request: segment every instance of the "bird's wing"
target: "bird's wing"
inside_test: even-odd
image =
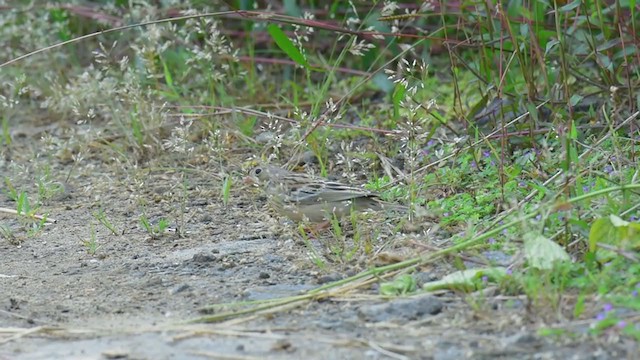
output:
[[[322,202],[336,202],[352,200],[365,197],[377,198],[376,194],[354,187],[348,186],[343,184],[332,182],[317,181],[315,182],[306,184],[296,189],[292,189],[290,196],[291,196],[290,200],[303,204],[310,204]]]

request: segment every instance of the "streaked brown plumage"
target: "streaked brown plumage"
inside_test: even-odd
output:
[[[249,173],[248,181],[261,185],[267,194],[269,204],[277,211],[295,221],[307,220],[313,222],[323,222],[329,220],[334,216],[340,217],[350,214],[352,210],[360,211],[369,210],[380,210],[386,207],[397,207],[399,206],[384,203],[375,193],[340,183],[334,182],[304,174],[291,172],[273,165],[255,166]]]

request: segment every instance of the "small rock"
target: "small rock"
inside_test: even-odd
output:
[[[422,288],[422,286],[426,283],[437,280],[438,279],[436,275],[432,273],[422,271],[424,272],[420,272],[413,274],[413,277],[416,283],[416,287],[418,288]]]
[[[213,221],[213,217],[208,213],[204,213],[200,218],[200,222],[205,223],[209,223]]]
[[[527,348],[538,347],[542,345],[541,340],[533,334],[525,332],[521,332],[504,338],[504,343],[506,347],[518,346],[520,347]]]
[[[416,320],[428,315],[434,315],[440,313],[443,307],[442,302],[434,296],[428,295],[423,295],[418,297],[406,298],[391,301],[386,303],[362,306],[358,310],[359,316],[365,320],[374,322],[387,321],[396,322]]]
[[[458,343],[445,340],[440,342],[436,345],[432,356],[434,360],[447,360],[468,359],[469,357],[468,350],[465,350],[464,346]]]
[[[199,253],[194,255],[193,256],[191,260],[191,261],[195,263],[206,263],[213,262],[217,260],[216,256],[204,253]]]
[[[279,285],[263,286],[252,287],[245,290],[244,293],[244,297],[246,300],[253,301],[265,300],[296,295],[304,291],[312,289],[313,287],[308,285],[280,284]]]
[[[285,339],[279,339],[273,344],[272,349],[274,351],[283,351],[291,353],[291,352],[295,352],[296,348],[295,347],[289,340]]]
[[[340,274],[336,273],[331,273],[333,274],[327,274],[322,276],[317,279],[318,284],[324,284],[333,282],[338,281],[344,278],[344,276]]]
[[[317,157],[315,153],[311,151],[307,151],[295,157],[294,163],[299,166],[314,164],[316,164],[319,162]]]
[[[129,358],[129,354],[128,352],[124,350],[115,349],[113,350],[107,350],[102,352],[102,356],[106,359],[127,359]]]
[[[170,294],[173,295],[184,291],[189,289],[191,287],[187,284],[181,284],[177,286],[170,290]]]

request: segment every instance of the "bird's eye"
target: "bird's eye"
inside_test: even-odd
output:
[[[254,171],[255,175],[259,175],[262,171],[262,169],[260,168],[256,168]]]

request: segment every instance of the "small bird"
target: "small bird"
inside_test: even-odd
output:
[[[353,211],[378,210],[402,207],[398,205],[388,204],[381,200],[377,194],[358,188],[304,174],[291,172],[276,166],[264,165],[252,168],[244,183],[261,185],[265,189],[269,205],[281,214],[286,216],[294,221],[301,221],[306,220],[316,223],[328,222],[334,216],[338,218],[348,215]]]

